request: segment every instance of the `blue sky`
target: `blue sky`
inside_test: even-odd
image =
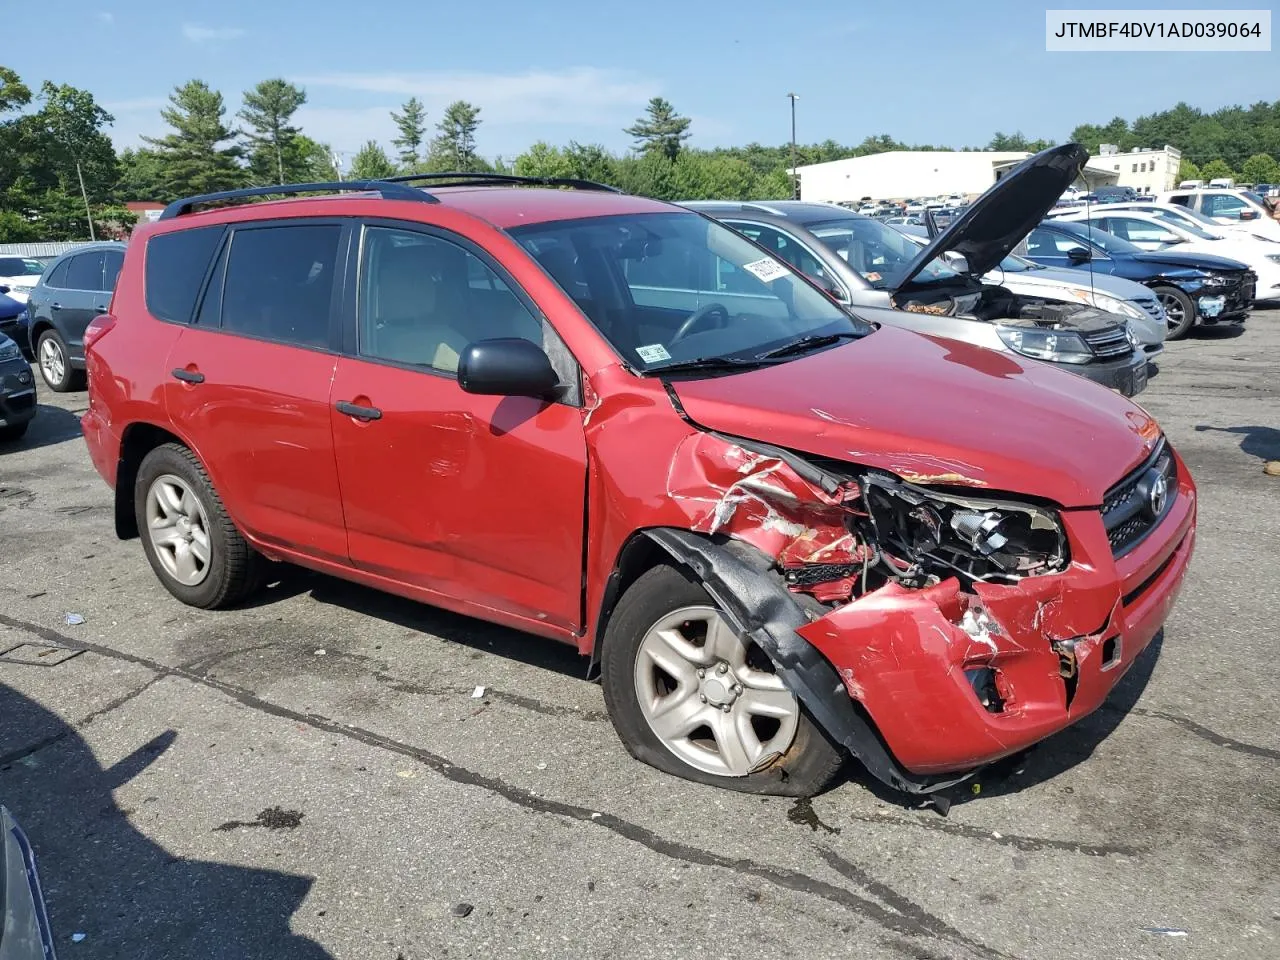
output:
[[[996,130],[1062,139],[1079,123],[1152,112],[1182,100],[1205,109],[1280,97],[1280,50],[1269,53],[1046,53],[1044,5],[1015,0],[778,3],[759,0],[651,0],[633,5],[594,0],[456,2],[319,0],[287,5],[306,12],[299,17],[266,0],[223,0],[183,13],[180,4],[150,0],[63,0],[58,6],[56,56],[47,42],[7,44],[3,57],[34,89],[44,78],[86,88],[117,117],[111,134],[122,147],[165,130],[158,111],[174,86],[195,77],[222,91],[233,114],[244,89],[269,76],[283,76],[306,87],[309,100],[298,116],[305,132],[341,151],[355,151],[367,138],[388,142],[395,132],[387,112],[415,93],[426,103],[431,124],[451,99],[467,99],[481,106],[480,153],[512,157],[534,140],[598,142],[618,151],[630,145],[623,132],[653,95],[663,95],[692,120],[693,144],[700,146],[786,142],[791,134],[787,91],[798,92],[798,139],[855,143],[872,134],[888,133],[902,140],[956,145],[983,145]],[[1213,3],[1061,2],[1055,8],[1207,8]]]

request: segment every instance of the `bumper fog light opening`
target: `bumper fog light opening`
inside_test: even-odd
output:
[[[968,668],[964,671],[967,678],[974,691],[975,695],[986,711],[990,713],[1003,713],[1005,704],[999,693],[996,680],[996,670],[989,667]]]

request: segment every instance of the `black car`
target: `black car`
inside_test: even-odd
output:
[[[27,314],[25,304],[7,295],[9,287],[0,284],[0,333],[13,339],[21,345],[26,342],[26,322]]]
[[[28,301],[29,342],[42,376],[52,390],[62,392],[84,388],[84,364],[83,333],[94,317],[107,311],[123,259],[125,244],[112,242],[77,247],[52,262],[32,291]]]
[[[1169,340],[1185,337],[1195,324],[1243,324],[1255,297],[1257,275],[1245,264],[1229,258],[1205,254],[1146,251],[1123,239],[1080,222],[1048,220],[1035,227],[1014,252],[1046,266],[1071,268],[1113,275],[1143,283],[1154,291],[1168,314]]]
[[[0,332],[0,442],[15,441],[23,436],[36,412],[36,391],[32,369],[22,354],[17,343]]]

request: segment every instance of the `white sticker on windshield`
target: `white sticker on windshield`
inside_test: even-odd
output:
[[[743,269],[747,270],[763,282],[768,283],[781,277],[790,275],[788,271],[777,261],[771,258],[765,258],[742,265]]]
[[[671,359],[671,355],[661,343],[637,347],[636,352],[643,361],[650,363],[664,361]]]

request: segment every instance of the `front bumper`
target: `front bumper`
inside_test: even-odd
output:
[[[0,426],[18,426],[31,420],[35,415],[37,407],[36,390],[33,373],[28,363],[22,359],[0,361]]]
[[[1147,363],[1148,355],[1143,351],[1135,351],[1124,358],[1109,362],[1098,362],[1080,365],[1060,364],[1061,368],[1070,370],[1093,381],[1130,397],[1142,392],[1147,384]]]
[[[1150,535],[1115,559],[1098,510],[1065,511],[1063,520],[1076,562],[1063,574],[1027,579],[1014,586],[977,584],[974,594],[962,594],[955,579],[922,591],[892,585],[853,601],[797,630],[837,668],[849,695],[867,710],[897,763],[918,776],[970,770],[1017,752],[1061,730],[1097,709],[1165,622],[1179,592],[1194,547],[1197,491],[1179,458],[1176,499]],[[998,713],[983,705],[971,677],[990,676],[998,693]],[[987,624],[977,630],[969,611]]]
[[[1199,322],[1207,325],[1243,323],[1246,319],[1257,292],[1257,275],[1249,270],[1235,285],[1224,287],[1201,286],[1192,296]]]

